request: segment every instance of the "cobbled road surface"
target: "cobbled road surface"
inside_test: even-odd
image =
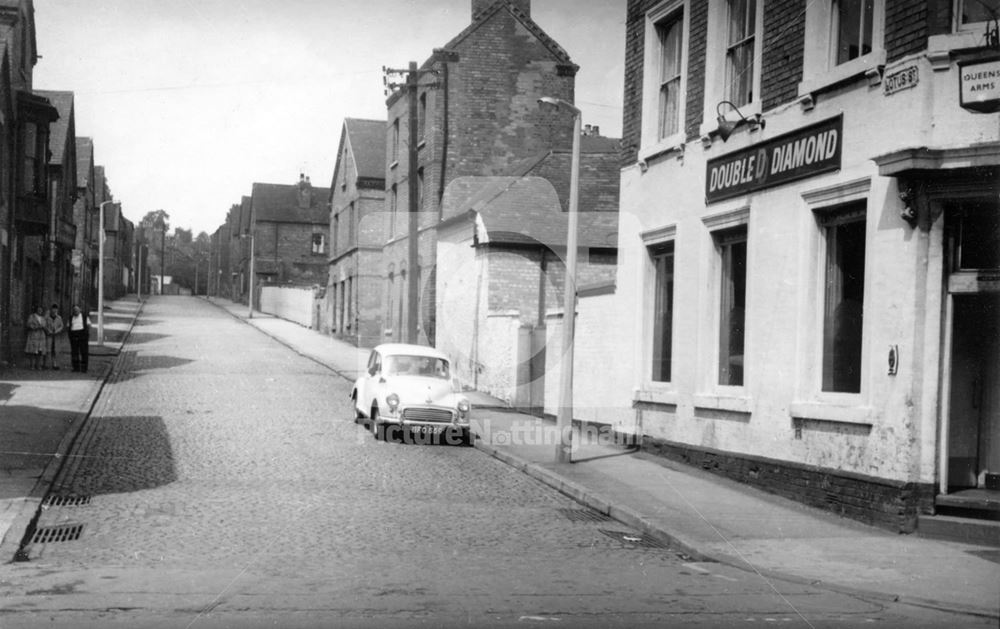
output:
[[[149,300],[95,409],[56,480],[55,493],[89,499],[89,504],[50,506],[40,516],[38,526],[83,525],[79,539],[26,547],[27,561],[0,565],[0,627],[441,627],[458,626],[627,627],[648,626],[753,627],[990,626],[986,623],[929,610],[869,601],[804,585],[776,581],[711,563],[697,563],[668,548],[645,547],[634,532],[614,521],[591,521],[578,504],[473,448],[376,442],[352,417],[348,382],[210,304],[194,298],[166,297]]]

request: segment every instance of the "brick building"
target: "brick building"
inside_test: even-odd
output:
[[[0,253],[0,362],[11,363],[19,360],[24,346],[24,323],[33,307],[43,303],[50,291],[46,286],[50,247],[57,235],[52,232],[48,161],[49,127],[60,115],[48,100],[32,92],[33,69],[38,59],[36,46],[33,3],[29,0],[3,0],[0,4],[0,104],[4,122],[0,127]]]
[[[36,91],[38,95],[48,100],[58,113],[58,119],[51,123],[48,146],[48,166],[50,216],[47,242],[48,260],[44,267],[45,305],[58,304],[64,314],[71,311],[74,273],[72,264],[77,230],[74,214],[74,205],[76,198],[76,148],[74,94],[68,91]]]
[[[614,402],[608,418],[624,430],[641,434],[646,447],[820,507],[904,531],[935,526],[932,512],[976,503],[967,490],[993,491],[1000,466],[1000,171],[1000,130],[994,113],[1000,106],[979,78],[997,71],[995,28],[985,4],[958,0],[877,0],[867,3],[784,1],[630,0],[628,4],[620,245],[622,254],[614,295],[581,300],[581,318],[626,321],[613,338],[631,368],[596,378],[578,369],[578,391]]]
[[[421,65],[415,98],[417,129],[415,182],[419,237],[418,250],[419,317],[417,341],[436,344],[436,227],[442,217],[441,200],[449,183],[462,176],[504,176],[534,160],[542,160],[556,172],[559,161],[564,159],[567,167],[551,180],[562,203],[568,198],[568,152],[572,145],[573,119],[562,112],[538,108],[538,98],[546,96],[573,102],[576,68],[568,54],[531,19],[529,0],[472,1],[472,23]],[[405,340],[409,313],[408,269],[410,188],[410,152],[405,148],[409,143],[410,99],[405,88],[392,93],[387,102],[385,190],[386,194],[385,243],[379,272],[383,285],[379,326],[384,340]],[[603,154],[598,160],[610,166],[608,181],[616,188],[616,165]],[[582,170],[587,173],[594,165],[588,159]]]
[[[380,272],[385,229],[385,121],[350,119],[344,121],[331,187],[329,274],[320,329],[359,346],[375,346],[382,338],[381,314],[382,277]]]
[[[241,223],[245,222],[252,237],[251,252],[253,271],[252,287],[258,287],[262,284],[313,286],[325,286],[327,273],[329,214],[327,203],[330,191],[325,188],[314,188],[308,178],[302,175],[298,183],[293,185],[253,183],[248,209],[241,204]],[[249,209],[247,217],[242,215]],[[249,268],[245,275],[249,279]]]

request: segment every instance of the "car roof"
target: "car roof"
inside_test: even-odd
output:
[[[395,343],[388,343],[377,346],[373,349],[383,356],[397,355],[424,356],[449,360],[446,354],[434,348],[425,346],[409,344]]]

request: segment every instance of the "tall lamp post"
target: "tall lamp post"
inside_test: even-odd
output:
[[[538,98],[540,105],[554,106],[570,112],[574,117],[569,206],[568,215],[566,268],[564,286],[562,352],[563,356],[560,376],[560,400],[557,417],[558,442],[556,452],[556,461],[560,463],[569,463],[572,459],[573,381],[574,361],[577,259],[579,178],[581,129],[581,110],[565,100],[551,97]]]
[[[99,210],[99,248],[98,281],[98,345],[103,346],[104,342],[104,254],[105,236],[106,232],[105,227],[105,208],[110,205],[114,205],[114,201],[105,201],[100,203]]]

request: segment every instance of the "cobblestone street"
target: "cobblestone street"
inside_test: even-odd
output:
[[[53,494],[82,497],[85,504],[48,505],[36,525],[82,524],[79,540],[29,546],[26,561],[0,566],[1,626],[119,627],[396,626],[749,626],[769,622],[787,626],[943,626],[955,621],[946,613],[864,600],[804,585],[778,582],[717,564],[695,562],[678,552],[649,543],[620,523],[596,517],[568,498],[473,448],[376,442],[351,416],[350,383],[201,299],[166,296],[148,301],[90,418],[56,480]]]

